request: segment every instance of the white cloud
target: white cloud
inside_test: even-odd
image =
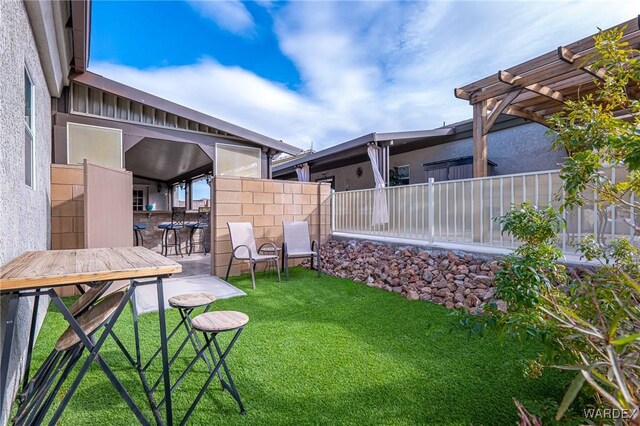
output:
[[[204,60],[189,66],[140,70],[108,64],[94,64],[92,70],[139,88],[303,148],[314,142],[314,148],[319,149],[374,131],[392,131],[426,129],[469,118],[472,112],[467,103],[453,97],[453,89],[594,33],[597,27],[606,28],[636,16],[638,11],[634,2],[563,1],[549,2],[299,2],[272,9],[274,28],[281,50],[296,65],[301,77],[301,87],[295,91],[240,68],[223,66],[212,60]]]
[[[252,16],[243,3],[239,0],[190,0],[189,4],[204,17],[212,20],[220,27],[228,31],[238,34],[249,34],[254,27],[254,21]]]

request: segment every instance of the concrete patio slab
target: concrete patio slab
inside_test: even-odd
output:
[[[246,293],[218,277],[210,275],[199,275],[193,276],[164,279],[164,289],[165,309],[169,309],[168,300],[172,296],[189,293],[200,292],[212,293],[218,299],[223,299],[240,296],[245,296]],[[140,286],[136,291],[136,306],[139,313],[144,313],[158,311],[157,294],[157,290],[155,285]]]

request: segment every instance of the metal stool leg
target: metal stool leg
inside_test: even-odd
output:
[[[239,327],[224,352],[221,352],[220,347],[216,339],[216,333],[211,333],[211,338],[208,333],[204,333],[205,339],[205,345],[190,364],[175,385],[177,387],[184,378],[193,367],[201,354],[211,346],[212,342],[215,342],[216,350],[219,355],[219,359],[202,388],[180,423],[180,425],[185,425],[202,397],[208,388],[211,382],[220,368],[224,366],[229,382],[229,391],[239,405],[241,415],[246,412],[236,388],[232,381],[231,376],[226,365],[226,358],[235,344],[244,327]]]

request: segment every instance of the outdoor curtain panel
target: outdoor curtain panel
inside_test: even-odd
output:
[[[389,222],[388,206],[385,188],[385,183],[379,169],[379,156],[378,154],[381,149],[373,145],[369,145],[367,150],[372,166],[374,176],[376,189],[374,193],[371,224],[373,226],[385,224]]]
[[[301,182],[309,182],[310,175],[308,163],[305,163],[300,166],[296,167],[295,171],[296,171],[298,181]]]

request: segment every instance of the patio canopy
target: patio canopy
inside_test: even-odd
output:
[[[487,135],[501,113],[510,115],[547,125],[546,116],[560,111],[568,100],[573,100],[592,92],[595,88],[594,79],[602,79],[605,73],[604,69],[594,69],[590,64],[594,61],[589,57],[595,51],[593,35],[585,38],[552,51],[464,86],[455,89],[455,97],[468,100],[473,107],[473,135],[474,177],[482,177],[487,175]],[[625,27],[622,41],[628,42],[630,48],[637,48],[640,43],[639,16],[631,20],[618,25],[613,28]],[[640,93],[638,87],[630,87],[628,92],[637,98]]]

